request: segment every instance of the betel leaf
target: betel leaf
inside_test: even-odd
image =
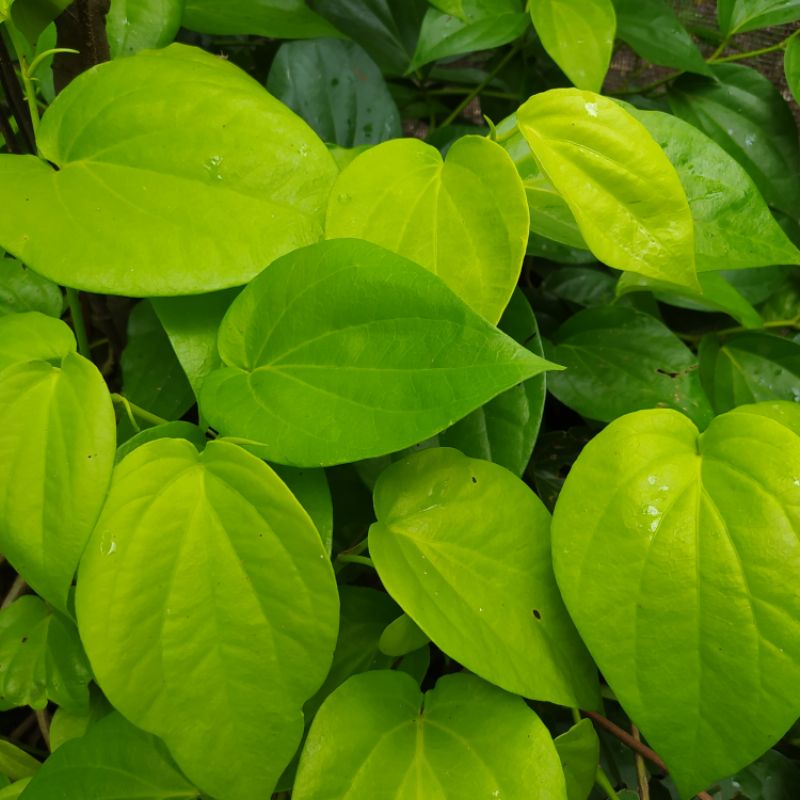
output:
[[[192,389],[163,328],[151,304],[147,301],[142,301],[133,308],[128,321],[127,343],[121,357],[122,391],[127,399],[155,414],[169,420],[178,419],[195,403]]]
[[[772,206],[793,216],[800,207],[800,152],[796,125],[789,106],[769,79],[753,69],[737,64],[720,64],[713,67],[713,79],[697,76],[685,76],[674,83],[667,96],[673,112],[699,129],[715,141],[743,166],[755,183],[764,199]]]
[[[715,418],[701,436],[688,418],[670,409],[635,412],[613,422],[588,444],[571,469],[558,500],[553,521],[553,557],[558,584],[574,622],[624,709],[665,761],[682,797],[687,797],[754,760],[788,729],[800,712],[795,686],[800,678],[800,600],[793,580],[800,566],[800,438],[780,422],[760,414],[732,412]]]
[[[677,287],[632,273],[625,273],[619,279],[616,286],[616,294],[620,297],[632,292],[643,291],[652,291],[659,301],[682,308],[703,311],[721,311],[728,314],[747,328],[762,328],[765,320],[734,286],[719,272],[705,272],[698,275],[700,291],[693,290],[687,287]]]
[[[172,42],[180,28],[184,9],[184,0],[112,0],[106,19],[106,26],[111,58],[117,58],[132,55],[142,49],[164,47]]]
[[[81,562],[76,599],[79,626],[97,681],[112,704],[137,725],[163,738],[184,773],[220,800],[250,800],[259,793],[269,792],[294,753],[303,731],[302,704],[318,689],[329,667],[336,637],[338,600],[331,566],[312,521],[279,478],[260,460],[232,444],[211,441],[201,455],[189,442],[164,438],[139,447],[117,466],[106,504]]]
[[[800,769],[795,761],[788,758],[775,750],[770,750],[752,764],[737,773],[733,779],[750,800],[792,800],[800,794]]]
[[[305,248],[275,261],[238,296],[226,315],[219,332],[219,349],[225,367],[211,373],[201,387],[200,408],[219,433],[260,443],[272,461],[300,466],[330,465],[393,452],[432,436],[515,384],[554,366],[519,345],[478,316],[429,271],[378,246],[357,240],[336,240]]]
[[[167,438],[184,439],[190,441],[199,452],[204,448],[207,441],[204,433],[198,426],[181,420],[168,422],[151,427],[147,427],[130,437],[117,448],[115,462],[119,462],[131,452],[146,443],[158,439]]]
[[[439,434],[438,443],[442,446],[454,447],[468,456],[492,461],[521,476],[530,458],[539,430],[544,409],[546,390],[545,373],[541,374],[510,388]],[[544,356],[537,323],[530,306],[521,290],[516,289],[498,325],[499,329],[539,356]]]
[[[642,124],[613,101],[590,92],[573,89],[555,89],[533,96],[517,112],[518,125],[544,172],[572,210],[584,239],[597,258],[610,266],[685,285],[695,285],[694,240],[692,218],[686,195],[673,166]]]
[[[529,24],[527,15],[523,12],[521,0],[463,0],[463,16],[457,17],[444,13],[437,8],[429,8],[423,20],[415,53],[407,72],[412,72],[433,61],[474,51],[484,50],[500,46],[513,41],[524,34]]]
[[[639,55],[651,63],[708,75],[710,71],[701,52],[670,4],[663,0],[613,0],[617,18],[617,36],[631,47]]]
[[[428,7],[426,0],[315,0],[314,9],[364,49],[387,75],[403,75],[407,69],[415,50],[421,24]]]
[[[531,698],[575,706],[594,707],[598,701],[596,672],[563,606],[553,577],[550,553],[550,516],[541,502],[521,480],[503,468],[489,462],[469,458],[450,448],[429,448],[407,457],[386,468],[375,485],[374,502],[377,519],[369,531],[369,550],[384,587],[410,617],[440,649],[467,668],[504,689]]]
[[[576,266],[577,267],[566,266],[546,274],[541,286],[541,290],[573,305],[586,308],[613,304],[616,290],[625,277],[648,284],[650,280],[634,273],[625,273],[617,279],[611,274],[597,268]]]
[[[463,18],[465,14],[464,5],[464,0],[427,0],[431,5],[437,8],[444,13],[461,18]]]
[[[800,38],[794,37],[789,43],[786,48],[784,56],[784,71],[787,84],[796,102],[800,103]]]
[[[155,298],[150,301],[170,340],[171,345],[197,397],[204,378],[221,364],[217,347],[217,336],[221,321],[233,300],[239,293],[240,289],[230,289],[201,295],[169,298]]]
[[[800,343],[767,333],[752,332],[738,335],[722,340],[713,335],[704,336],[699,349],[700,377],[716,412],[721,413],[743,404],[771,400],[785,400],[800,401]]]
[[[538,0],[530,4],[530,12],[534,27],[545,50],[577,88],[599,93],[609,67],[617,25],[616,13],[612,0]]]
[[[401,136],[401,121],[398,109],[377,66],[361,47],[354,43],[327,38],[310,41],[287,42],[281,45],[272,63],[266,85],[269,91],[303,118],[323,140],[345,147],[373,144]]]
[[[69,351],[55,365],[43,360],[17,362],[0,371],[0,485],[6,488],[0,494],[0,550],[29,584],[44,598],[63,611],[66,607],[67,594],[83,548],[100,511],[111,474],[115,449],[114,414],[108,390],[96,366],[81,356]],[[67,326],[43,316],[42,320]]]
[[[434,272],[473,309],[493,323],[497,323],[518,280],[529,231],[529,213],[521,181],[509,156],[499,145],[482,137],[468,136],[455,141],[444,161],[437,149],[414,138],[386,142],[363,153],[342,172],[333,187],[326,222],[326,238],[355,237],[371,241],[412,260]]]
[[[62,293],[57,285],[35,273],[14,259],[0,258],[0,316],[31,311],[36,311],[54,317],[60,317],[64,305]]]
[[[0,774],[16,781],[33,776],[41,766],[41,763],[26,752],[9,741],[0,738]]]
[[[697,358],[665,325],[650,315],[622,306],[606,306],[583,310],[566,321],[557,332],[549,355],[567,367],[562,373],[554,374],[548,382],[548,389],[563,403],[588,418],[607,422],[629,412],[646,408],[665,407],[682,411],[704,428],[714,414],[700,383]]]
[[[337,31],[323,18],[312,11],[304,0],[227,0],[224,4],[211,0],[185,0],[185,10],[182,23],[184,27],[200,33],[238,35],[256,35],[274,38],[300,39],[336,35]]]
[[[149,50],[93,68],[73,81],[44,114],[37,136],[40,154],[59,168],[32,156],[0,155],[0,205],[15,209],[15,214],[0,216],[0,244],[39,273],[60,283],[92,291],[139,296],[187,294],[244,284],[276,256],[320,238],[323,206],[336,171],[331,155],[307,125],[234,65],[196,49],[177,44],[161,50]]]
[[[56,19],[74,0],[12,0],[10,7],[10,18],[16,28],[31,45],[35,45],[40,35],[51,22]]]
[[[333,537],[333,511],[331,494],[324,469],[300,469],[276,464],[273,469],[284,482],[309,515],[316,527],[322,540],[327,553],[331,553]]]
[[[692,125],[672,115],[657,111],[642,111],[630,108],[630,113],[640,121],[664,150],[677,172],[687,196],[694,222],[696,259],[698,271],[746,268],[782,264],[800,264],[800,253],[775,220],[746,170],[718,144]]]
[[[81,709],[88,706],[89,697],[87,688],[91,675],[74,623],[51,609],[38,597],[30,595],[21,597],[0,612],[0,710],[28,705],[36,709],[43,709],[50,700],[67,709]]]
[[[140,800],[197,800],[201,795],[175,767],[166,749],[158,739],[136,728],[117,713],[112,713],[92,726],[84,736],[64,743],[41,767],[21,795],[22,800],[85,800],[90,797],[94,800],[118,800],[122,798],[136,798]]]
[[[717,7],[718,22],[722,33],[727,37],[740,33],[783,24],[800,19],[800,0],[718,0]]]
[[[36,311],[21,313],[15,313],[0,317],[0,370],[9,365],[32,360],[59,362],[68,354],[76,350],[75,336],[65,323]]]
[[[407,614],[403,614],[388,624],[381,634],[379,641],[379,648],[381,652],[389,656],[396,657],[403,656],[425,646],[430,640]]]
[[[49,731],[50,735],[50,748],[52,753],[67,741],[79,738],[85,734],[92,725],[112,712],[112,708],[95,684],[91,684],[90,689],[90,699],[88,707],[78,710],[57,709],[52,717]]]
[[[534,800],[566,800],[564,778],[551,737],[540,719],[523,701],[465,673],[440,677],[435,688],[422,695],[413,679],[399,672],[385,671],[368,672],[350,679],[327,699],[316,716],[302,754],[293,796],[297,800],[425,800],[461,800],[468,797],[505,798],[525,797]]]
[[[594,785],[595,777],[599,763],[599,739],[590,720],[582,719],[572,727],[553,741],[560,758],[565,777],[568,800],[587,800]]]

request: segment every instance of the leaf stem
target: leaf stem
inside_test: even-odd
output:
[[[633,736],[599,713],[592,711],[582,710],[583,714],[594,721],[597,725],[612,735],[634,752],[638,753],[656,766],[664,773],[668,773],[667,767],[663,760],[650,748],[642,742],[636,740]],[[695,796],[701,800],[713,800],[709,794],[703,791]]]
[[[522,40],[519,40],[506,54],[483,80],[470,91],[453,111],[444,120],[439,127],[445,127],[453,123],[458,117],[467,107],[491,82],[497,75],[510,61],[522,47]]]
[[[598,765],[595,778],[596,785],[604,791],[609,800],[619,800],[619,796],[603,769]]]
[[[40,64],[49,56],[59,54],[79,54],[80,51],[72,48],[52,48],[37,55],[28,66],[28,74],[31,78]]]
[[[131,420],[132,424],[137,430],[141,430],[132,417],[136,416],[152,425],[166,424],[169,420],[154,414],[133,403],[119,393],[111,393],[112,402],[123,407]]]
[[[368,567],[374,570],[375,568],[373,562],[369,557],[352,554],[340,554],[336,559],[341,563],[350,563],[357,564]]]
[[[87,334],[87,330],[80,300],[79,292],[75,288],[66,287],[66,295],[71,317],[73,327],[78,345],[78,352],[87,359],[91,360],[91,348]]]
[[[640,800],[650,800],[649,783],[649,777],[645,763],[641,754],[637,752],[634,755],[639,797]],[[641,739],[638,728],[633,724],[631,727],[631,734],[635,740],[641,743]]]
[[[776,51],[785,49],[791,40],[797,37],[800,32],[800,28],[782,40],[772,45],[765,47],[749,51],[737,53],[722,57],[719,54],[723,51],[719,49],[707,59],[707,63],[714,64],[733,62],[753,58],[771,53]]]
[[[26,582],[21,575],[17,575],[14,580],[9,590],[3,599],[0,605],[0,609],[4,609],[11,605],[17,598],[21,596],[27,586]]]

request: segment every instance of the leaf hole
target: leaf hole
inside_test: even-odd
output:
[[[537,620],[541,620],[542,617],[541,612],[537,609],[533,609],[532,611],[533,615]]]

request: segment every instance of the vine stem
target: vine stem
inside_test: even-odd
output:
[[[3,599],[0,605],[0,609],[4,609],[11,605],[16,599],[22,595],[27,585],[24,579],[19,575],[17,575],[12,584],[8,592]]]
[[[352,554],[340,554],[336,559],[341,563],[350,563],[357,564],[368,567],[372,569],[375,569],[373,562],[369,557]]]
[[[606,794],[609,800],[619,800],[619,796],[610,781],[608,777],[601,767],[598,766],[595,778],[596,783]]]
[[[118,393],[111,393],[111,399],[114,404],[122,406],[125,410],[135,428],[139,431],[139,427],[135,422],[134,417],[139,417],[140,419],[153,425],[166,424],[169,420],[154,414],[129,401],[126,397]]]
[[[485,78],[468,93],[459,104],[445,119],[438,128],[449,126],[485,88],[510,61],[519,51],[521,47],[521,41],[518,41],[505,55]]]
[[[87,359],[91,360],[91,348],[88,337],[87,330],[80,300],[79,292],[75,288],[66,287],[66,295],[69,308],[78,346],[78,352]]]
[[[644,760],[641,754],[637,752],[635,754],[635,765],[637,777],[638,791],[640,800],[650,800],[649,783],[649,778]],[[636,741],[641,743],[641,737],[638,729],[635,725],[631,725],[631,734]]]
[[[633,751],[639,754],[659,768],[663,773],[668,773],[668,768],[658,754],[642,742],[637,740],[629,733],[599,713],[591,711],[583,710],[582,713]],[[713,800],[712,796],[703,791],[695,795],[700,800]]]

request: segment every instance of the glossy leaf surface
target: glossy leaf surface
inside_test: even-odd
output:
[[[245,283],[276,256],[320,238],[323,206],[336,171],[331,155],[306,124],[235,66],[194,48],[174,45],[98,66],[75,79],[46,112],[38,132],[39,152],[59,169],[31,156],[0,155],[0,205],[16,208],[16,214],[0,218],[0,244],[39,273],[55,281],[91,291],[140,296],[200,293]],[[43,214],[50,220],[46,227],[39,224]]]
[[[587,800],[593,787],[598,766],[600,745],[598,737],[590,720],[584,718],[564,733],[556,738],[554,742],[560,758],[565,777],[568,800]]]
[[[37,312],[26,312],[6,315],[0,318],[0,370],[12,364],[34,360],[39,360],[60,363],[63,358],[76,350],[75,338],[69,327],[61,321]]]
[[[470,797],[526,797],[535,800],[566,800],[564,778],[551,737],[535,713],[520,700],[468,674],[446,675],[424,697],[413,680],[400,672],[382,671],[355,676],[332,694],[315,717],[301,760],[293,797],[299,800],[427,800],[433,796],[446,800]],[[492,735],[501,729],[503,736]]]
[[[55,365],[42,360],[21,362],[0,371],[0,485],[6,488],[0,495],[0,550],[30,585],[44,598],[63,610],[78,561],[100,511],[111,474],[115,448],[114,415],[108,390],[97,368],[75,352],[68,353]],[[40,318],[54,324],[64,325],[47,317]]]
[[[35,273],[16,260],[0,258],[0,316],[15,313],[34,311],[54,317],[60,317],[64,304],[62,294],[57,285]]]
[[[377,521],[369,530],[369,549],[379,575],[388,592],[438,647],[465,667],[502,688],[527,697],[563,704],[593,707],[597,701],[597,682],[592,664],[565,611],[553,577],[550,556],[549,513],[525,483],[499,465],[467,457],[450,448],[431,448],[401,459],[382,473],[373,492]]]
[[[788,23],[800,19],[800,2],[796,0],[718,0],[717,9],[718,21],[723,34],[730,35]]]
[[[463,17],[456,17],[442,12],[436,8],[429,8],[423,20],[415,53],[407,71],[411,72],[430,62],[478,50],[484,50],[500,46],[516,39],[525,32],[529,24],[528,18],[523,12],[520,0],[463,0]]]
[[[50,699],[62,707],[78,709],[88,706],[88,684],[92,677],[74,623],[53,611],[38,597],[28,595],[18,599],[0,612],[0,708],[6,709],[27,705],[42,710]]]
[[[183,798],[194,800],[200,797],[199,793],[177,770],[162,743],[152,736],[134,727],[119,714],[114,713],[95,724],[85,736],[65,743],[47,761],[20,796],[26,800],[85,800],[90,797],[94,800],[176,800]]]
[[[687,195],[694,222],[696,258],[698,271],[745,268],[778,264],[796,264],[800,259],[800,253],[775,220],[752,180],[743,167],[717,143],[680,118],[662,112],[631,110],[632,114],[643,124],[663,149],[675,168]]]
[[[590,92],[573,89],[554,89],[531,97],[517,112],[519,127],[546,175],[568,204],[590,249],[603,262],[618,269],[629,270],[678,284],[693,285],[695,281],[694,248],[692,220],[687,199],[676,172],[661,149],[641,123],[612,101]]]
[[[439,276],[456,294],[492,323],[497,323],[518,280],[529,229],[529,214],[522,184],[510,158],[496,143],[479,137],[470,136],[459,139],[450,149],[445,161],[434,147],[411,138],[384,143],[363,153],[342,172],[333,188],[326,223],[326,238],[352,237],[365,239],[417,262]]]
[[[191,30],[206,34],[255,35],[276,38],[300,39],[336,35],[335,29],[323,18],[312,11],[304,0],[227,0],[224,4],[211,0],[185,0],[185,10],[182,25]]]
[[[614,0],[617,20],[617,36],[633,48],[635,52],[648,61],[656,64],[708,75],[709,69],[698,47],[678,17],[672,5],[664,0]]]
[[[735,64],[722,64],[713,67],[714,80],[697,76],[686,76],[675,83],[668,96],[673,112],[699,129],[715,141],[744,167],[767,202],[772,206],[792,215],[800,208],[800,152],[796,125],[789,106],[769,79],[750,68]]]
[[[304,119],[324,141],[347,147],[378,143],[401,135],[400,113],[377,66],[361,47],[354,43],[329,38],[283,43],[273,61],[267,81],[267,89]]]
[[[700,383],[697,358],[665,325],[649,315],[622,306],[585,309],[572,317],[559,328],[549,355],[565,366],[564,372],[552,375],[547,387],[559,400],[588,418],[607,422],[629,412],[645,408],[668,407],[682,411],[703,428],[714,415]]]
[[[732,337],[722,341],[713,336],[704,337],[699,350],[701,378],[717,414],[743,404],[771,400],[785,400],[800,401],[800,343],[770,334],[753,332]]]
[[[106,505],[81,563],[76,601],[79,628],[98,682],[115,707],[143,728],[161,736],[185,773],[220,800],[248,800],[273,786],[298,745],[303,729],[302,706],[323,681],[333,652],[337,623],[337,596],[330,563],[310,518],[284,485],[264,463],[234,445],[212,441],[200,455],[190,443],[163,438],[138,448],[118,465]]]
[[[106,20],[106,26],[111,58],[117,58],[131,55],[143,49],[164,47],[173,41],[181,26],[184,8],[184,0],[112,0]]]
[[[615,9],[612,0],[539,0],[530,4],[530,12],[534,27],[545,50],[577,88],[599,92],[603,84],[610,62],[617,24]]]
[[[322,243],[277,260],[244,290],[228,311],[220,329],[219,348],[225,367],[212,373],[201,388],[201,409],[219,432],[261,443],[272,461],[300,466],[329,465],[392,452],[432,436],[511,386],[552,366],[482,320],[435,276],[415,263],[366,242],[342,240]]]
[[[794,688],[800,676],[800,604],[792,578],[800,567],[800,438],[774,419],[758,414],[734,412],[715,418],[702,435],[686,417],[671,410],[659,409],[630,414],[612,423],[589,443],[571,469],[558,500],[553,522],[553,556],[558,583],[573,620],[623,707],[667,764],[682,796],[688,797],[753,760],[784,733],[798,715],[798,700]]]

